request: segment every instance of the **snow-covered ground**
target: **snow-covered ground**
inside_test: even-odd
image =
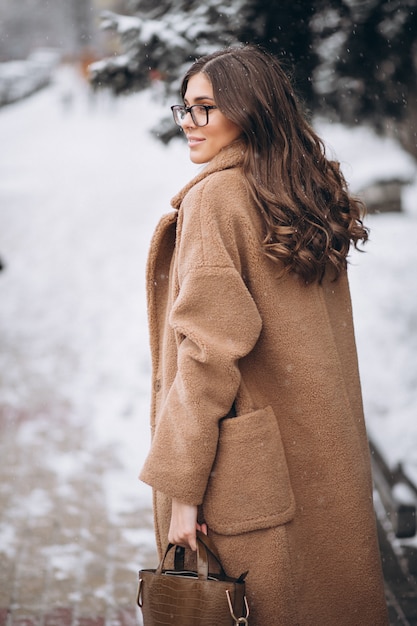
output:
[[[86,449],[93,455],[96,447],[110,446],[121,462],[102,474],[111,514],[115,517],[133,501],[150,505],[150,490],[136,480],[149,444],[148,415],[150,373],[144,287],[145,262],[150,238],[159,216],[170,209],[169,200],[197,170],[189,161],[186,146],[177,140],[167,148],[153,139],[147,130],[156,125],[164,109],[151,92],[117,100],[103,94],[93,98],[81,81],[62,69],[54,85],[26,101],[0,110],[0,255],[7,267],[0,275],[0,405],[13,411],[30,410],[41,419],[72,421],[87,427]],[[366,254],[353,253],[350,274],[368,430],[392,463],[402,460],[417,474],[417,196],[417,184],[404,192],[405,213],[370,216],[371,239]],[[380,174],[406,173],[416,178],[415,165],[393,142],[378,140],[366,129],[349,130],[319,122],[320,133],[336,153],[354,190]],[[65,478],[78,458],[47,458]],[[21,426],[22,446],[29,433]],[[36,437],[36,430],[27,423],[31,436]]]

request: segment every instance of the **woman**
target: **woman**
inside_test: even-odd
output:
[[[247,584],[252,626],[381,626],[388,624],[374,518],[369,454],[363,415],[346,266],[349,247],[367,240],[367,232],[360,219],[360,204],[348,196],[338,165],[327,160],[321,142],[302,115],[288,80],[276,59],[253,46],[221,51],[196,61],[182,83],[183,105],[173,106],[174,118],[186,134],[192,162],[207,165],[172,201],[175,211],[161,219],[153,239],[148,264],[148,296],[154,388],[152,412],[152,445],[140,477],[153,487],[156,536],[160,555],[168,541],[196,549],[196,528],[211,534],[227,572],[234,576],[249,569]]]

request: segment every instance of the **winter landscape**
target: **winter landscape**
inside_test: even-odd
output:
[[[149,444],[148,413],[150,375],[144,283],[145,263],[151,234],[160,216],[170,210],[170,198],[198,170],[189,162],[186,145],[178,139],[166,147],[149,134],[166,111],[153,91],[116,100],[107,93],[92,94],[76,72],[64,67],[58,71],[53,85],[30,98],[0,110],[0,257],[6,267],[0,274],[0,402],[2,463],[12,435],[22,459],[0,488],[8,508],[0,516],[0,556],[9,564],[21,557],[16,520],[40,520],[54,509],[47,489],[33,481],[23,498],[19,486],[33,472],[46,468],[53,472],[63,500],[70,497],[75,476],[103,494],[104,513],[120,531],[117,549],[127,553],[133,588],[137,569],[153,557],[153,539],[149,511],[151,504],[150,489],[136,479]],[[403,212],[371,215],[366,219],[372,233],[364,254],[351,253],[350,278],[368,432],[391,464],[401,462],[417,481],[417,165],[391,140],[378,138],[367,128],[346,129],[317,119],[316,124],[329,149],[337,157],[354,192],[373,181],[388,178],[410,179],[403,192]],[[58,542],[40,550],[42,562],[49,562],[51,575],[65,578],[74,566],[84,567],[82,538],[63,548]],[[93,592],[95,602],[103,601],[107,582]],[[118,603],[118,597],[107,594],[107,604]],[[71,596],[67,603],[77,604],[80,596]],[[34,457],[39,468],[29,466]],[[123,524],[130,514],[129,528]]]

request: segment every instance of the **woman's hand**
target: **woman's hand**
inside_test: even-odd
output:
[[[185,547],[190,547],[193,551],[197,550],[196,530],[200,530],[207,535],[207,527],[205,523],[201,525],[197,523],[197,506],[185,504],[173,498],[172,505],[171,521],[168,536],[168,541],[173,544]]]

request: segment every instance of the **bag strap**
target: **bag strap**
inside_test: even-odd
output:
[[[197,530],[196,537],[197,535],[197,548],[199,543],[203,545],[207,552],[211,554],[211,555],[215,560],[219,566],[220,570],[220,574],[225,578],[226,574],[222,565],[219,555],[215,546],[213,542],[209,536]]]
[[[183,571],[185,567],[184,563],[185,555],[185,548],[181,547],[183,546],[175,546],[174,567],[175,571]]]
[[[197,565],[198,579],[207,580],[209,575],[209,555],[211,555],[218,564],[220,571],[219,575],[220,580],[224,580],[227,576],[221,562],[217,551],[211,539],[206,535],[199,531],[197,531]],[[157,574],[161,574],[163,569],[164,563],[170,550],[175,547],[174,567],[176,571],[182,571],[184,568],[184,558],[185,548],[169,543],[156,571]]]
[[[211,555],[219,567],[219,580],[225,580],[227,576],[220,559],[220,557],[214,544],[210,537],[198,530],[196,534],[197,540],[197,556],[199,577],[200,579],[200,570],[203,574],[203,578],[207,580],[209,573],[209,555]],[[198,549],[203,546],[203,551]]]

